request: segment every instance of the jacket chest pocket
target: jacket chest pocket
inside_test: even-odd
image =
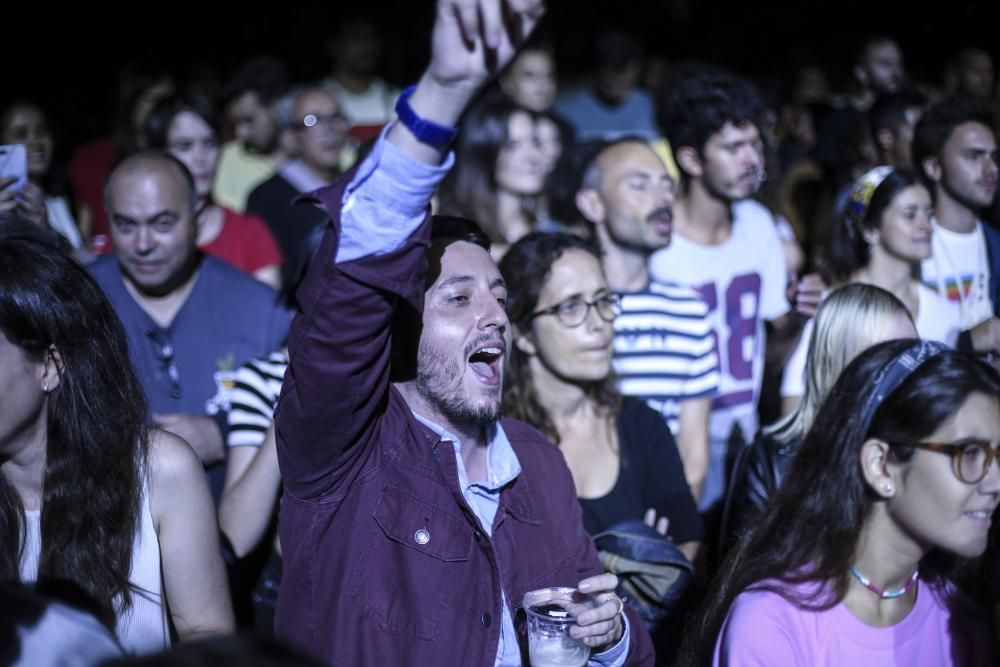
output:
[[[451,605],[454,596],[463,579],[469,577],[468,562],[471,553],[474,529],[469,523],[398,488],[386,486],[374,512],[364,548],[352,573],[351,593],[358,605],[387,632],[399,635],[433,640],[443,614]]]

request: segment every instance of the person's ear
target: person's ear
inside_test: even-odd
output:
[[[860,65],[856,65],[852,68],[852,72],[857,81],[863,85],[863,86],[868,87],[869,83],[868,77],[866,72],[864,68]]]
[[[47,394],[54,390],[60,385],[63,366],[60,353],[53,344],[46,352],[41,375],[42,387],[43,392]]]
[[[528,356],[533,356],[538,352],[531,336],[530,329],[527,331],[523,331],[516,325],[513,329],[513,342],[518,351]]]
[[[598,192],[591,188],[583,188],[577,191],[575,198],[576,207],[584,218],[590,222],[596,224],[603,222],[606,214],[606,208],[602,199]]]
[[[685,173],[692,177],[701,177],[703,174],[703,164],[698,152],[694,147],[688,146],[678,147],[675,157],[678,167]]]
[[[880,149],[887,153],[891,151],[895,144],[895,137],[892,131],[887,128],[880,128],[876,134],[876,140]]]
[[[870,438],[863,443],[860,451],[859,460],[865,481],[878,497],[885,499],[892,498],[896,493],[898,478],[897,468],[889,463],[889,444],[877,438]]]
[[[924,173],[929,180],[935,183],[940,183],[942,176],[942,170],[939,160],[933,156],[928,156],[923,159],[921,163],[921,167]]]
[[[866,244],[873,246],[879,244],[880,235],[879,230],[875,229],[865,229],[862,234],[862,237]]]

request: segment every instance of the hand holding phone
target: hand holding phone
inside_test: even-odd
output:
[[[11,189],[16,192],[21,191],[28,183],[26,151],[26,146],[22,144],[14,144],[12,145],[0,145],[0,179],[7,180],[13,179],[12,185],[8,185],[4,189]]]

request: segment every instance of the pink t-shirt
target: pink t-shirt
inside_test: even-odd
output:
[[[894,626],[878,628],[866,625],[858,619],[841,603],[827,610],[817,612],[800,609],[777,594],[769,591],[751,591],[740,594],[729,611],[716,644],[713,661],[713,667],[781,666],[824,667],[914,667],[983,666],[992,665],[991,641],[984,614],[966,598],[949,586],[942,590],[920,580],[915,605],[909,614]],[[807,584],[792,589],[802,591],[814,590]]]

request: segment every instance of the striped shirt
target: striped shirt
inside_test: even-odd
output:
[[[284,374],[289,362],[287,353],[277,350],[266,357],[254,359],[239,368],[236,372],[235,383],[231,399],[231,408],[228,415],[229,430],[227,441],[228,447],[243,446],[262,446],[266,432],[273,422],[273,412],[278,399]]]
[[[653,280],[643,291],[622,293],[622,311],[614,323],[614,367],[619,379],[619,387],[622,394],[641,398],[664,418],[675,437],[678,432],[678,420],[681,403],[686,400],[714,395],[718,390],[720,379],[718,359],[706,304],[692,288]]]

